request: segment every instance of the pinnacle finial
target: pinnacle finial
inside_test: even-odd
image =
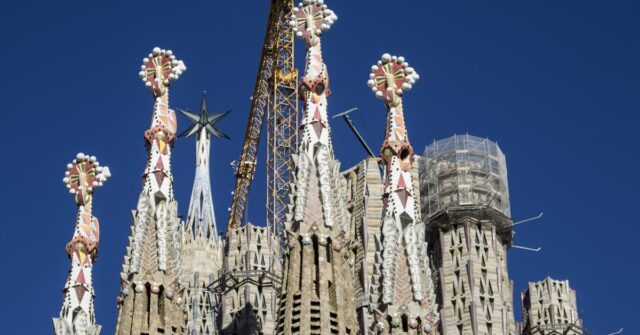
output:
[[[207,133],[215,137],[229,139],[229,136],[224,133],[217,128],[217,123],[232,111],[223,112],[210,115],[208,113],[206,98],[206,91],[204,91],[201,104],[200,115],[192,113],[188,110],[177,109],[180,113],[188,119],[192,124],[189,128],[179,135],[179,137],[188,137],[193,135],[199,133],[202,128],[206,129]]]
[[[308,47],[317,45],[320,37],[323,31],[328,31],[338,18],[337,15],[324,4],[324,0],[304,0],[298,4],[298,7],[294,7],[289,25],[298,38],[304,39]]]
[[[167,50],[155,47],[149,55],[143,59],[143,64],[139,73],[139,75],[147,87],[150,87],[155,97],[161,96],[166,93],[167,88],[172,80],[177,80],[184,71],[186,71],[186,66],[182,61],[177,59],[171,50]]]
[[[418,73],[406,62],[404,57],[392,55],[385,53],[377,63],[371,67],[371,73],[367,84],[376,96],[391,105],[396,105],[399,101],[405,91],[411,90],[416,81],[419,79]]]
[[[80,207],[88,203],[95,189],[102,186],[103,184],[111,175],[109,168],[105,166],[101,167],[95,156],[86,155],[82,153],[78,153],[75,159],[67,165],[67,169],[63,181],[71,194],[74,194],[76,202]]]

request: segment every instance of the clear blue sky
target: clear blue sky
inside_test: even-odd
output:
[[[330,113],[335,114],[357,105],[361,109],[352,118],[371,146],[378,149],[383,137],[384,107],[365,86],[370,66],[385,51],[405,56],[422,77],[405,99],[409,133],[417,152],[429,142],[455,134],[468,133],[497,140],[507,156],[513,216],[516,221],[545,211],[543,220],[517,228],[516,244],[544,247],[538,255],[513,249],[509,255],[510,276],[515,282],[515,301],[528,282],[549,276],[568,279],[577,292],[580,312],[588,329],[599,335],[625,326],[625,334],[640,334],[637,322],[639,267],[638,237],[639,143],[637,134],[640,84],[639,1],[382,1],[327,1],[340,18],[324,39],[325,55],[331,77]],[[202,90],[208,90],[210,111],[234,109],[219,127],[232,136],[232,141],[218,141],[213,144],[212,177],[218,224],[225,224],[233,178],[229,163],[239,156],[267,16],[268,0],[254,1],[21,1],[19,5],[5,3],[0,11],[0,35],[2,146],[0,209],[2,224],[0,244],[4,262],[0,283],[3,288],[0,321],[7,334],[50,334],[51,318],[58,315],[69,263],[63,249],[73,232],[75,205],[61,181],[67,163],[79,151],[96,155],[102,163],[111,167],[113,177],[96,193],[94,214],[101,220],[100,254],[94,270],[97,317],[105,335],[114,333],[119,274],[130,223],[130,211],[136,204],[146,157],[142,132],[149,126],[152,98],[137,75],[142,59],[155,45],[174,50],[189,68],[172,87],[171,106],[197,110]],[[175,188],[182,216],[186,214],[194,170],[194,139],[178,140],[173,157]],[[362,150],[341,120],[332,123],[337,158],[348,168],[365,156]],[[250,201],[250,219],[260,225],[264,216],[264,168],[260,166]],[[180,118],[180,130],[188,125]],[[298,57],[303,48],[298,40]]]

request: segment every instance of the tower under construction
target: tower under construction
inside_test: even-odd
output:
[[[513,311],[513,291],[507,268],[507,251],[511,244],[512,235],[505,156],[497,145],[489,140],[468,135],[461,135],[437,141],[426,147],[421,164],[421,191],[423,220],[427,222],[426,231],[434,271],[439,278],[437,293],[440,310],[440,330],[442,334],[481,334],[512,335],[517,334]]]

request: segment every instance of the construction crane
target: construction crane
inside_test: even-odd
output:
[[[294,0],[271,0],[269,17],[260,62],[253,94],[251,107],[240,159],[236,167],[236,181],[227,229],[239,228],[245,214],[249,190],[256,169],[258,149],[265,113],[267,117],[267,185],[266,224],[276,235],[281,236],[285,220],[288,185],[290,174],[289,162],[292,154],[296,150],[298,139],[298,74],[294,64],[294,36],[292,30],[288,28],[287,23],[290,19],[294,6]]]

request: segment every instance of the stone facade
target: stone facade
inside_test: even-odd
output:
[[[282,267],[280,257],[280,245],[279,240],[269,229],[248,224],[227,232],[223,275],[210,288],[220,296],[221,301],[220,320],[221,318],[220,333],[232,335],[251,334],[273,334],[275,329],[278,299],[281,282]]]
[[[383,209],[383,198],[384,186],[377,158],[372,157],[364,160],[355,166],[343,172],[345,201],[350,222],[351,235],[355,237],[350,249],[353,262],[352,271],[353,284],[359,328],[362,334],[376,334],[379,332],[375,328],[375,310],[380,297],[380,267],[375,260],[380,258],[380,253],[382,249],[381,238],[381,224]],[[419,165],[416,159],[411,170],[414,189],[419,189]],[[432,285],[431,292],[433,293],[434,282],[435,277],[432,278],[428,263],[425,263],[425,273],[429,273]],[[430,334],[437,334],[436,328]],[[420,199],[415,198],[419,205]],[[435,302],[435,295],[431,297]]]
[[[350,235],[355,237],[350,249],[350,264],[353,263],[351,276],[352,276],[355,299],[355,305],[359,327],[364,334],[373,323],[372,302],[378,300],[377,294],[372,296],[371,287],[372,278],[375,265],[376,249],[376,240],[379,234],[383,205],[382,200],[383,186],[377,159],[372,157],[364,160],[355,166],[343,172],[345,202],[350,225]]]
[[[583,330],[583,323],[578,314],[575,290],[570,288],[568,280],[555,280],[551,278],[547,278],[541,281],[529,283],[526,291],[521,294],[523,313],[523,320],[521,325],[522,335],[582,335],[586,333]]]

